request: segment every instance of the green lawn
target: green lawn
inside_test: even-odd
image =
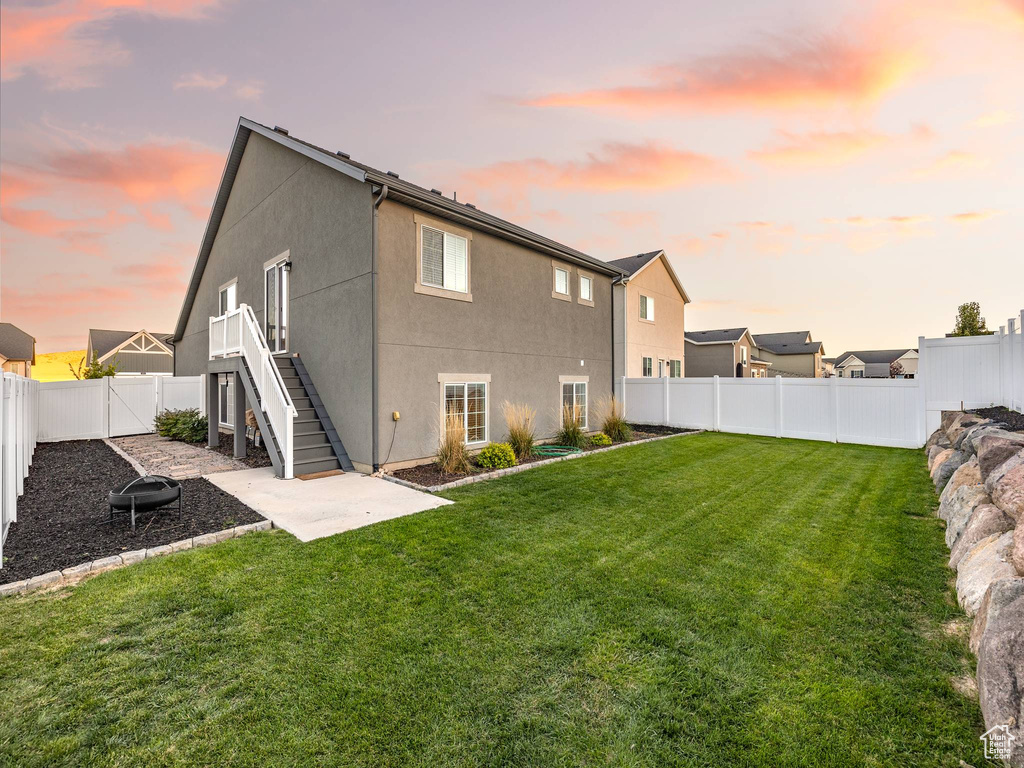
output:
[[[921,452],[705,433],[635,446],[459,489],[449,494],[458,504],[303,545],[282,532],[255,535],[115,571],[54,595],[0,600],[0,764],[21,766],[306,765],[369,766],[765,766],[982,764],[979,706],[955,691],[950,680],[972,668],[964,637],[943,627],[960,616],[952,596],[941,524],[931,514],[936,503]]]

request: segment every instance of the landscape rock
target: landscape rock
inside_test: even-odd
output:
[[[252,525],[256,526],[254,530],[259,531],[268,531],[272,529],[272,521],[268,519],[266,520],[262,520]]]
[[[92,570],[92,561],[62,569],[61,573],[66,580],[76,580],[82,578]]]
[[[949,567],[956,571],[960,562],[979,541],[994,534],[1001,534],[1014,529],[1014,520],[993,504],[978,504],[952,549],[950,554]]]
[[[952,445],[956,446],[958,440],[968,428],[983,423],[984,419],[973,414],[962,413],[953,419],[946,431],[947,437]]]
[[[1011,563],[1016,570],[1018,575],[1024,577],[1024,525],[1019,525],[1014,529],[1013,542],[1013,548],[1011,554]]]
[[[108,570],[119,567],[124,563],[120,555],[115,555],[93,561],[91,570],[95,572]]]
[[[942,411],[941,414],[940,428],[944,434],[951,426],[953,419],[954,419],[960,416],[965,412],[962,411],[954,410],[952,411]]]
[[[59,571],[52,571],[31,578],[27,580],[26,591],[29,591],[44,587],[57,585],[63,582],[63,574]]]
[[[1014,543],[1012,531],[1001,534],[994,534],[981,540],[960,562],[956,582],[956,589],[960,605],[969,616],[975,615],[989,586],[995,582],[1008,578],[1015,578],[1016,572],[1008,560]]]
[[[939,450],[933,449],[933,454],[929,459],[929,468],[931,476],[934,480],[937,471],[940,466],[953,455],[953,451],[949,448]]]
[[[1024,450],[1024,434],[1018,433],[1003,433],[999,434],[990,434],[983,437],[977,442],[977,453],[983,481],[1007,460]]]
[[[193,539],[189,538],[173,542],[168,546],[171,552],[178,552],[192,549],[193,545]]]
[[[28,580],[19,580],[21,581],[11,582],[0,585],[0,597],[17,594],[24,592],[27,586]]]
[[[960,442],[960,449],[969,455],[977,455],[977,445],[983,437],[990,435],[999,435],[1006,432],[1003,424],[989,423],[976,426],[968,430]]]
[[[193,548],[198,548],[211,545],[217,543],[217,540],[214,533],[203,534],[192,539]]]
[[[136,551],[125,552],[121,554],[123,564],[128,565],[140,562],[145,559],[147,550],[143,549],[135,550]]]
[[[955,471],[967,461],[967,457],[964,453],[957,451],[952,451],[951,454],[945,461],[938,465],[933,477],[935,485],[936,492],[940,492],[945,486]]]
[[[978,647],[978,659],[977,678],[980,703],[986,729],[1005,724],[1010,726],[1014,746],[1009,762],[1011,766],[1024,766],[1024,750],[1020,745],[1024,744],[1024,589],[1020,586],[1021,579],[1012,579],[993,586],[987,610],[987,616]]]
[[[997,617],[1003,608],[1024,596],[1024,579],[1011,578],[997,582],[987,591],[972,625],[969,640],[969,648],[976,656],[980,648],[980,644],[990,617]]]
[[[1007,471],[989,476],[993,480],[991,494],[994,503],[1018,522],[1024,523],[1024,455],[1019,460],[1012,459],[1005,463],[1001,470],[1006,469],[1006,465],[1011,465]]]
[[[971,424],[964,423],[955,440],[951,441],[952,447],[956,450],[965,450],[965,442],[977,431],[992,426],[993,421],[979,417],[975,423]]]
[[[954,472],[941,495],[941,501],[945,502],[950,497],[962,486],[977,485],[981,484],[980,470],[976,456],[972,456]]]
[[[946,521],[945,541],[948,548],[952,549],[969,522],[977,506],[990,504],[991,500],[982,485],[962,486],[947,502],[940,505],[940,517]]]
[[[931,448],[942,443],[947,443],[942,447],[950,447],[948,444],[948,439],[945,435],[945,432],[941,427],[932,433],[926,442],[924,448],[927,453]]]
[[[162,545],[146,549],[146,558],[148,559],[169,554],[173,551],[169,545]]]

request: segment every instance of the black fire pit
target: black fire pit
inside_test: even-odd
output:
[[[135,531],[137,513],[154,510],[177,502],[179,520],[181,519],[182,503],[182,489],[179,482],[166,476],[149,475],[133,479],[117,487],[108,494],[109,516],[108,522],[113,522],[114,511],[126,511],[131,513],[131,531]]]

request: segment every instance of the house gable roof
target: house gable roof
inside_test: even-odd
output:
[[[675,272],[664,250],[658,250],[618,259],[611,260],[607,263],[620,269],[627,274],[620,281],[626,283],[638,275],[660,257],[675,286],[683,299],[684,303],[690,303],[691,301]]]
[[[735,343],[739,342],[748,331],[746,327],[742,328],[719,329],[702,331],[685,331],[684,336],[685,340],[696,344],[714,344]]]
[[[285,130],[271,128],[244,117],[240,117],[203,237],[172,339],[179,340],[182,336],[216,237],[245,148],[252,133],[256,133],[354,179],[378,187],[387,186],[390,199],[472,228],[583,266],[605,275],[622,276],[622,270],[605,262],[482,211],[468,203],[460,203],[439,193],[402,180],[395,174],[384,172],[354,160],[340,152],[334,153],[318,146],[292,137]]]
[[[901,349],[878,350],[848,351],[837,357],[835,362],[836,367],[847,366],[851,364],[850,358],[854,358],[859,362],[865,364],[889,364],[903,357],[909,352],[917,352],[916,348],[903,348]]]
[[[35,338],[11,323],[0,323],[0,354],[7,360],[35,362]]]
[[[95,355],[102,360],[114,353],[144,334],[155,341],[169,354],[173,354],[170,344],[171,334],[163,333],[150,333],[143,330],[139,331],[129,331],[98,329],[89,329],[89,343]]]
[[[788,332],[764,334],[753,334],[752,337],[756,346],[777,355],[791,355],[824,353],[822,342],[813,342],[809,331],[799,331],[795,332]]]

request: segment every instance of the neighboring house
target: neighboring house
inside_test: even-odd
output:
[[[4,372],[12,373],[31,378],[31,369],[35,362],[35,338],[11,323],[0,323],[0,366]]]
[[[560,426],[563,404],[575,409],[591,432],[593,402],[613,393],[612,336],[612,281],[624,275],[618,268],[433,191],[294,138],[283,129],[272,129],[244,118],[239,121],[174,334],[176,374],[229,374],[236,392],[234,416],[249,402],[279,473],[284,477],[352,468],[362,471],[421,463],[434,457],[447,415],[461,420],[472,449],[504,438],[503,400],[535,408],[537,438],[551,438]],[[259,326],[258,347],[271,353],[239,357],[239,333],[250,341]],[[214,384],[209,399],[213,441],[221,405]],[[289,421],[285,389],[295,408],[295,421]],[[271,360],[279,373],[264,377]]]
[[[836,358],[821,358],[821,373],[822,377],[833,377],[835,374],[834,365],[835,367]]]
[[[625,276],[616,282],[614,289],[614,336],[616,377],[680,377],[684,375],[685,363],[684,321],[685,305],[691,301],[662,249],[608,262],[625,272]]]
[[[86,364],[91,364],[94,358],[104,365],[114,364],[117,370],[115,375],[171,375],[174,371],[174,349],[170,340],[171,334],[163,333],[151,333],[145,330],[129,331],[89,329],[86,353]]]
[[[906,348],[902,349],[849,351],[836,358],[835,368],[836,376],[847,378],[891,378],[890,367],[893,362],[898,362],[903,370],[902,378],[915,378],[918,368],[919,355],[917,349]]]
[[[822,376],[821,360],[824,353],[823,343],[812,341],[810,332],[805,331],[765,334],[753,334],[753,340],[757,348],[757,357],[772,364],[772,374],[787,377],[818,378]]]
[[[717,375],[723,377],[762,377],[767,375],[767,369],[770,364],[755,357],[756,348],[748,328],[733,328],[699,331],[685,331],[686,364],[685,377],[707,377]]]

